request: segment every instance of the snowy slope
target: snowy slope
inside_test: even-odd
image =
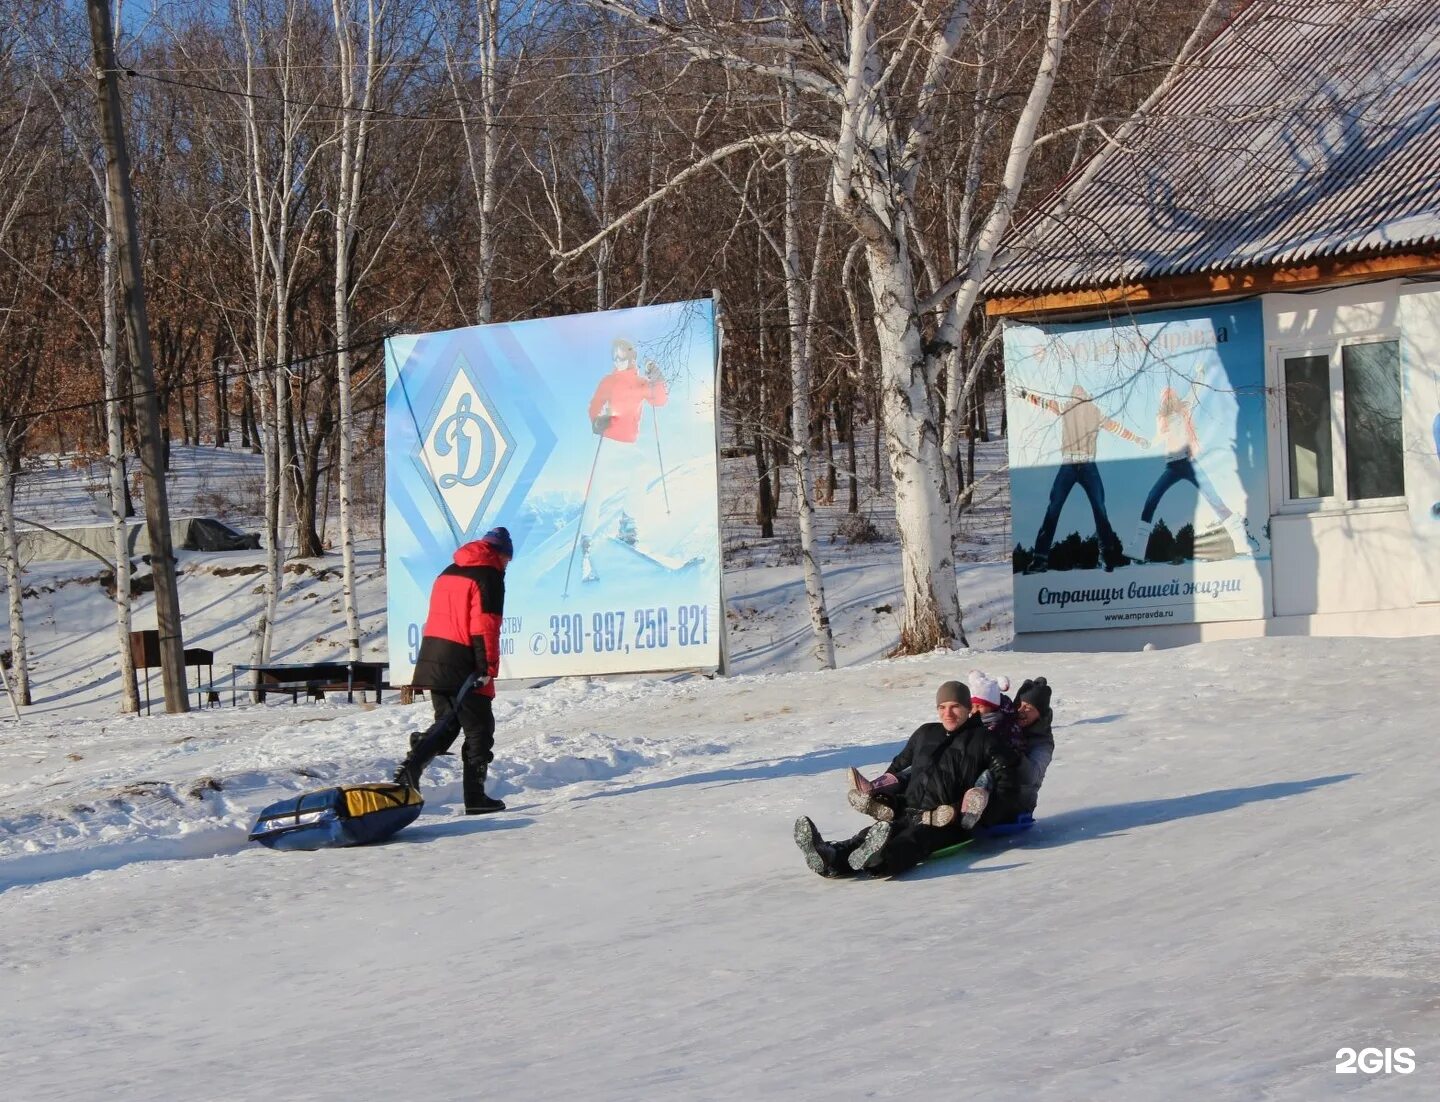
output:
[[[1433,794],[1437,640],[1255,640],[1122,655],[1010,653],[1007,566],[984,562],[959,569],[973,652],[888,661],[900,588],[893,545],[834,546],[825,571],[844,669],[812,673],[799,570],[734,547],[726,582],[737,677],[563,682],[501,691],[494,786],[512,810],[483,820],[461,816],[455,759],[432,768],[425,815],[387,846],[280,855],[245,844],[244,833],[264,803],[333,782],[385,778],[429,706],[278,702],[136,718],[116,716],[113,609],[79,564],[33,572],[27,610],[39,703],[0,736],[0,1089],[6,1099],[616,1099],[837,1099],[971,1096],[995,1100],[1440,1098],[1440,876],[1429,847],[1440,826]],[[806,869],[789,836],[794,817],[808,813],[832,837],[864,824],[844,802],[844,766],[881,766],[930,710],[935,683],[977,666],[1015,678],[1042,671],[1056,684],[1057,757],[1041,798],[1040,825],[1018,844],[930,865],[894,882],[824,881]],[[217,678],[249,656],[256,554],[183,558],[187,643],[217,649]],[[278,653],[293,660],[336,654],[341,623],[333,559],[289,576]],[[1415,1073],[1336,1075],[1337,1049],[1411,1046]],[[367,648],[383,643],[384,588],[377,543],[361,547],[361,603]]]
[[[1041,824],[1022,845],[933,865],[897,882],[825,882],[806,870],[788,835],[794,816],[809,812],[831,834],[861,824],[843,802],[843,765],[883,763],[926,710],[933,684],[977,658],[963,655],[873,663],[842,671],[675,683],[563,684],[509,695],[500,708],[499,790],[514,810],[482,821],[457,815],[454,765],[441,767],[425,816],[391,845],[283,856],[241,844],[246,815],[268,796],[341,777],[382,776],[424,708],[269,705],[181,717],[81,722],[23,750],[7,731],[5,767],[8,811],[1,872],[15,885],[0,895],[0,957],[7,990],[0,1043],[11,1098],[349,1098],[356,1087],[413,1098],[887,1098],[958,1092],[996,1098],[1210,1098],[1435,1097],[1435,1008],[1440,1005],[1440,878],[1425,846],[1438,830],[1426,713],[1433,710],[1435,641],[1266,640],[1129,655],[979,656],[1012,678],[1042,668],[1057,683],[1058,756],[1042,799]],[[1366,1045],[1415,1047],[1420,1067],[1413,1075],[1337,1077],[1335,1050]],[[121,813],[115,786],[126,776],[168,783],[167,814]],[[216,778],[223,790],[188,796],[197,774]],[[87,817],[112,827],[86,836]]]

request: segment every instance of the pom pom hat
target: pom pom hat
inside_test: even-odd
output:
[[[514,554],[513,544],[508,529],[502,526],[491,529],[482,537],[482,541],[507,558],[513,558]]]
[[[1017,704],[1021,702],[1029,703],[1038,711],[1043,713],[1050,708],[1052,690],[1044,676],[1032,680],[1028,680],[1021,686],[1016,695]]]
[[[1003,692],[1009,688],[1008,678],[1002,677],[994,678],[979,670],[973,670],[966,676],[972,702],[984,702],[1000,708]]]

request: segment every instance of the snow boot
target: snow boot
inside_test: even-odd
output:
[[[978,823],[988,805],[989,791],[981,787],[975,787],[968,790],[963,797],[960,807],[960,824],[963,829],[970,830]]]
[[[878,821],[888,822],[893,821],[895,813],[893,806],[881,799],[869,795],[857,789],[852,789],[847,795],[847,801],[851,807],[863,814]]]
[[[502,801],[489,797],[484,790],[487,774],[487,767],[483,765],[475,766],[465,763],[463,773],[463,786],[465,814],[469,815],[495,813],[506,810],[506,806]]]
[[[935,827],[946,827],[956,818],[956,809],[954,805],[941,805],[933,809],[921,813],[920,820],[923,825]]]
[[[843,857],[837,853],[837,847],[821,838],[812,820],[803,816],[794,823],[793,836],[797,846],[804,856],[808,867],[822,877],[833,878],[849,874],[850,870],[844,864]]]
[[[847,856],[847,863],[851,869],[857,872],[879,863],[881,853],[891,834],[892,826],[891,822],[878,822],[865,832],[860,841]]]
[[[420,776],[423,771],[423,767],[418,767],[407,757],[401,764],[393,776],[393,783],[411,788],[419,792],[420,786]]]

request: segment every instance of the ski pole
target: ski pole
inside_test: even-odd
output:
[[[577,531],[567,565],[567,570],[564,587],[562,593],[562,598],[568,597],[568,587],[573,565],[576,550],[578,546],[583,526],[583,519],[586,511],[600,452],[605,438],[602,432],[598,438],[596,451],[582,501],[582,509],[577,521]]]
[[[658,416],[654,405],[652,403],[651,407],[652,417],[652,425],[654,429],[658,464],[659,462],[662,488],[667,516],[670,512],[668,496],[668,487],[661,449],[660,436],[658,424]]]

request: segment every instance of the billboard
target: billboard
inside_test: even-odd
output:
[[[510,530],[516,553],[507,571],[500,676],[518,678],[719,667],[723,629],[716,431],[716,351],[713,303],[698,301],[394,337],[386,345],[386,549],[391,683],[408,684],[418,652],[432,582],[460,546],[498,525]]]
[[[1016,631],[1042,631],[1261,618],[1266,615],[1270,558],[1262,315],[1258,300],[1196,309],[1165,311],[1088,323],[1008,326],[1005,335]]]

